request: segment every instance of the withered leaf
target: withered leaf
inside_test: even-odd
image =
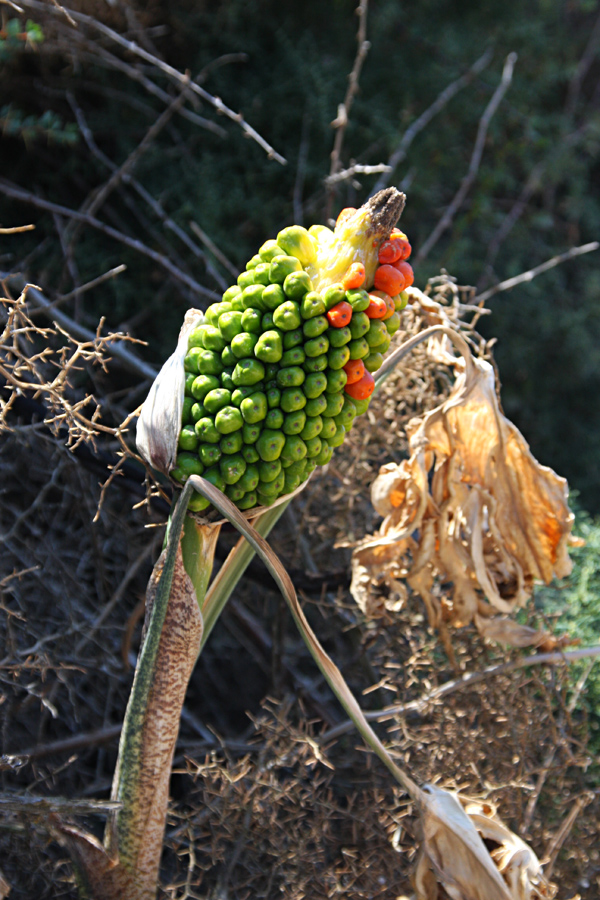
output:
[[[422,417],[410,421],[407,428],[411,456],[398,465],[391,463],[383,467],[372,485],[372,501],[377,511],[385,517],[378,534],[366,538],[354,552],[351,592],[365,613],[380,614],[388,603],[377,588],[389,587],[401,577],[423,597],[431,624],[437,627],[443,619],[457,626],[471,623],[477,613],[483,611],[488,619],[494,611],[507,615],[527,602],[535,581],[567,576],[572,567],[566,550],[574,517],[568,507],[566,481],[536,461],[520,431],[501,413],[496,393],[493,367],[488,362],[470,357],[465,361],[453,357],[459,373],[448,400]],[[442,602],[436,584],[450,581],[453,586]]]

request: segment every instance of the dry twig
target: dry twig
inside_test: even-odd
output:
[[[488,129],[491,120],[511,83],[514,66],[517,58],[516,53],[510,53],[506,59],[503,70],[501,80],[483,114],[479,123],[476,140],[467,173],[453,199],[433,231],[420,248],[415,260],[417,264],[425,258],[444,232],[450,227],[456,213],[461,206],[475,180],[480,165]]]

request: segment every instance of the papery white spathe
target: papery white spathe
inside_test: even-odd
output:
[[[136,445],[140,453],[152,467],[166,474],[174,467],[177,453],[185,390],[185,378],[184,359],[188,350],[188,341],[191,332],[204,322],[204,312],[192,308],[187,311],[179,336],[176,349],[163,365],[154,382],[142,407],[136,430]]]

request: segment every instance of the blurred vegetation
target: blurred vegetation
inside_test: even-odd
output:
[[[468,167],[480,119],[500,79],[505,56],[518,53],[512,84],[491,122],[475,183],[451,226],[416,269],[419,286],[444,267],[462,283],[488,287],[600,235],[597,152],[600,146],[598,2],[587,0],[549,2],[425,0],[418,4],[381,0],[370,5],[366,32],[370,45],[344,141],[341,165],[386,163],[409,126],[489,47],[492,62],[449,102],[414,141],[390,182],[405,188],[409,200],[402,220],[417,254],[459,188]],[[225,137],[175,114],[137,161],[134,176],[186,233],[193,218],[238,268],[283,226],[301,218],[307,225],[364,200],[378,181],[378,174],[350,179],[331,196],[325,188],[333,142],[332,121],[344,96],[356,49],[356,0],[246,3],[241,0],[101,4],[81,1],[72,8],[95,16],[179,69],[200,77],[201,85],[243,116],[288,161],[285,167],[273,160],[235,124],[195,98],[187,108],[215,122]],[[111,174],[81,133],[81,116],[100,151],[118,167],[136,147],[166,105],[138,81],[143,76],[175,99],[177,92],[167,76],[82,23],[74,29],[63,16],[41,4],[24,12],[38,24],[26,27],[35,40],[19,40],[16,26],[0,47],[1,136],[2,177],[37,196],[76,210]],[[495,335],[505,410],[527,436],[536,457],[570,479],[588,510],[600,510],[600,336],[598,255],[593,253],[567,263],[489,301],[493,314],[483,326],[487,336]],[[36,232],[11,237],[0,250],[0,266],[23,271],[51,295],[72,291],[74,272],[81,285],[124,261],[129,271],[82,296],[76,307],[76,317],[93,328],[100,315],[150,342],[148,356],[158,363],[170,350],[186,306],[207,301],[142,255],[91,228],[83,228],[66,253],[57,235],[57,216],[1,195],[0,220],[4,226],[35,221]],[[154,213],[121,184],[97,211],[101,220],[168,256],[204,287],[221,290],[206,269],[172,233],[164,231]],[[513,228],[500,242],[497,235],[529,180],[531,188]],[[212,257],[227,283],[233,277]]]
[[[536,589],[535,604],[545,615],[553,620],[553,630],[568,634],[579,639],[582,646],[589,646],[597,643],[600,632],[600,518],[591,516],[585,511],[578,509],[578,497],[573,501],[577,510],[574,533],[585,542],[582,546],[570,548],[570,555],[573,561],[573,572],[567,579]],[[573,664],[571,674],[574,686],[580,678],[585,677],[585,690],[577,704],[586,710],[590,718],[591,746],[597,755],[600,751],[600,669],[586,658],[579,663]]]

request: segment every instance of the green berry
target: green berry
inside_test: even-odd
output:
[[[273,313],[274,325],[284,331],[291,331],[297,329],[301,326],[302,321],[300,313],[300,308],[297,302],[293,300],[285,300]]]
[[[192,424],[183,426],[179,435],[178,445],[181,450],[188,451],[194,451],[197,449],[199,441],[194,427]]]
[[[244,445],[241,449],[242,454],[244,458],[248,464],[253,464],[257,462],[260,458],[258,453],[254,445]],[[240,434],[237,431],[236,434]]]
[[[218,388],[210,391],[204,398],[203,405],[209,414],[215,414],[224,407],[230,404],[231,400],[231,393],[229,390],[222,388]]]
[[[308,441],[316,437],[321,433],[323,426],[322,416],[318,415],[306,419],[303,429],[299,432],[303,440]]]
[[[266,418],[268,409],[267,400],[265,393],[259,391],[254,393],[250,396],[243,399],[240,406],[240,410],[243,418],[248,424],[254,424],[259,422]]]
[[[245,271],[240,274],[237,279],[238,285],[244,290],[245,288],[254,284],[254,276],[252,271]]]
[[[261,459],[265,461],[271,461],[279,458],[285,442],[285,438],[282,432],[277,430],[264,429],[260,435],[256,443],[257,450]]]
[[[284,280],[283,287],[284,292],[289,299],[300,301],[307,293],[312,291],[312,283],[307,273],[303,271],[297,271],[289,274]]]
[[[297,346],[285,351],[280,362],[282,368],[294,366],[300,366],[305,360],[305,354],[303,349],[301,346]]]
[[[196,400],[203,401],[205,396],[212,390],[219,388],[221,384],[220,380],[215,376],[211,375],[199,375],[193,381],[191,390],[193,396]]]
[[[349,327],[352,335],[352,339],[358,339],[362,337],[370,330],[371,320],[364,312],[353,313]]]
[[[307,403],[306,397],[301,389],[297,387],[287,387],[282,391],[281,402],[281,409],[287,413],[296,411],[304,408]]]
[[[258,505],[258,497],[256,491],[252,491],[245,493],[241,500],[235,501],[237,507],[241,510],[245,510],[252,509]]]
[[[248,308],[242,313],[241,321],[242,331],[260,335],[262,332],[262,326],[261,322],[262,318],[262,314],[258,309]]]
[[[285,302],[285,295],[283,289],[280,284],[268,284],[262,294],[262,302],[266,310],[274,311],[280,305]]]
[[[305,408],[306,413],[308,417],[313,417],[322,415],[327,407],[327,402],[325,394],[322,394],[317,397],[308,401]]]
[[[277,459],[269,461],[260,461],[257,468],[259,479],[263,484],[267,484],[275,480],[280,474],[282,467],[280,459]]]
[[[237,296],[241,294],[242,290],[237,284],[228,288],[224,293],[222,298],[224,302],[230,302]]]
[[[326,305],[321,295],[311,290],[302,298],[301,305],[301,314],[303,319],[308,320],[319,316],[323,316],[326,311]]]
[[[350,342],[348,346],[350,357],[350,359],[363,359],[370,354],[369,344],[365,338],[359,338]]]
[[[286,435],[295,434],[299,434],[304,428],[306,421],[306,413],[302,410],[297,410],[286,415],[285,414],[282,430]]]
[[[232,485],[237,483],[246,471],[247,464],[241,454],[235,454],[222,457],[220,464],[220,469],[224,482],[228,485]]]
[[[237,484],[244,492],[253,491],[256,489],[259,481],[259,470],[257,466],[253,464],[249,464]]]
[[[261,247],[259,251],[259,255],[264,262],[270,263],[275,256],[284,255],[285,251],[279,246],[276,240],[267,240]]]
[[[264,423],[266,428],[271,429],[278,429],[282,427],[284,419],[284,414],[279,408],[275,408],[268,411]]]
[[[212,375],[217,376],[221,375],[224,369],[224,365],[220,354],[214,351],[201,349],[198,362],[199,373],[205,375]]]
[[[283,284],[287,276],[293,272],[302,270],[302,266],[298,259],[292,256],[285,255],[275,257],[271,262],[270,266],[269,277],[271,283]]]
[[[327,331],[329,327],[329,323],[326,317],[321,315],[305,320],[302,328],[304,336],[308,339],[316,338],[320,335]]]
[[[347,382],[347,375],[344,369],[329,369],[325,372],[326,380],[326,389],[328,393],[336,393],[343,390]]]
[[[188,352],[184,358],[184,370],[187,372],[191,372],[195,374],[199,374],[198,362],[200,354],[204,351],[199,347],[192,347]]]
[[[245,310],[252,308],[257,310],[264,311],[264,305],[262,301],[262,296],[265,289],[263,285],[259,284],[252,284],[244,289],[242,296],[242,303]]]
[[[198,420],[195,424],[195,432],[199,440],[203,442],[214,443],[220,443],[221,435],[215,426],[215,423],[212,417],[206,416]]]
[[[276,363],[280,361],[283,354],[283,349],[281,333],[275,330],[266,330],[260,336],[254,349],[254,353],[257,358],[263,362],[268,363]]]
[[[350,351],[347,345],[342,347],[330,349],[327,357],[328,361],[328,366],[333,369],[340,369],[347,363],[350,358]]]
[[[350,327],[344,326],[339,328],[330,328],[327,333],[330,344],[331,347],[336,348],[342,347],[350,342],[352,338]]]
[[[208,467],[212,466],[219,462],[222,452],[220,448],[217,444],[203,443],[198,447],[198,454],[203,464]]]
[[[277,375],[277,383],[280,388],[299,387],[305,381],[306,375],[303,369],[298,366],[291,366],[280,369]]]
[[[239,360],[236,365],[232,374],[232,378],[236,386],[251,385],[261,382],[264,377],[265,372],[264,365],[257,359],[244,358]]]
[[[239,453],[244,445],[242,432],[238,430],[221,437],[219,444],[222,453],[227,454]]]
[[[326,369],[328,365],[328,361],[327,354],[322,354],[322,355],[306,359],[303,365],[304,370],[309,373],[322,371]],[[306,344],[304,348],[306,350]]]
[[[191,474],[202,475],[204,470],[204,466],[197,455],[189,452],[179,453],[176,459],[176,468],[186,477],[177,480],[186,480]],[[170,473],[172,474],[174,470]]]
[[[215,427],[220,434],[228,434],[242,428],[243,424],[243,419],[240,410],[233,406],[225,406],[216,414],[215,421]]]
[[[235,336],[243,332],[242,319],[243,313],[232,310],[221,315],[218,321],[218,325],[222,335],[227,341],[231,341]]]
[[[311,439],[306,440],[307,458],[311,459],[317,457],[321,451],[322,447],[322,441],[320,437],[316,436]]]
[[[323,292],[323,298],[327,310],[331,309],[336,304],[345,300],[346,298],[346,293],[342,285],[338,283],[330,286]]]
[[[383,362],[383,356],[381,352],[371,351],[368,356],[363,359],[364,365],[366,369],[370,372],[374,372],[379,369]]]
[[[325,374],[321,372],[315,372],[308,375],[304,383],[304,390],[305,396],[309,399],[314,399],[324,392],[327,388],[328,384],[328,380]]]

